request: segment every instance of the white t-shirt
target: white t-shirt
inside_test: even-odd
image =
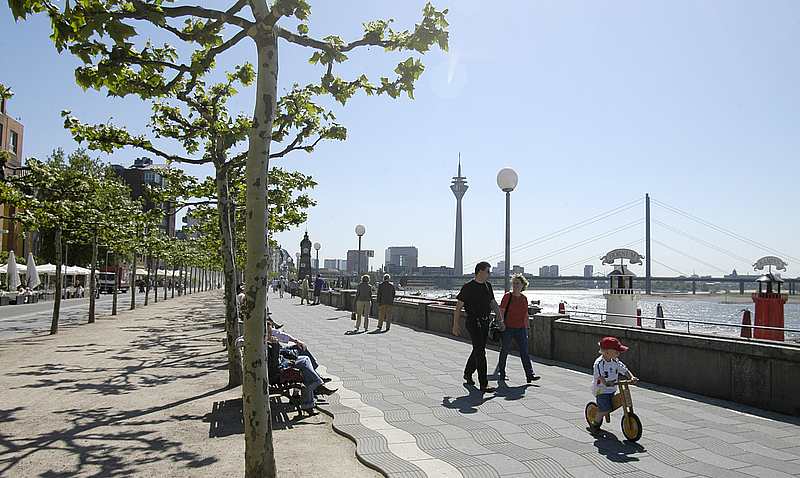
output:
[[[606,381],[617,381],[620,375],[631,375],[624,363],[618,359],[614,359],[610,361],[605,361],[601,354],[595,361],[593,367],[593,383],[592,390],[595,395],[611,393],[617,392],[617,386],[604,386],[602,379]]]
[[[237,294],[237,302],[240,309],[242,308],[244,304],[245,298],[246,297],[244,292],[240,292],[242,293]]]

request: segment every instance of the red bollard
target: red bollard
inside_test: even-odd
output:
[[[752,330],[750,326],[751,324],[751,314],[749,310],[743,310],[742,322],[742,326],[740,336],[746,338],[752,338]]]
[[[562,315],[566,315],[565,307],[565,303],[563,301],[559,303],[558,312],[558,313]]]
[[[637,308],[636,312],[637,318],[637,326],[640,327],[642,326],[641,319],[641,312],[642,314],[641,308]]]

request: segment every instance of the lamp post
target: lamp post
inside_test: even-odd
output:
[[[512,168],[503,168],[498,172],[497,179],[497,184],[500,189],[506,193],[506,223],[505,246],[505,290],[507,293],[510,289],[510,193],[514,190],[518,183],[518,175]]]
[[[366,231],[365,226],[360,224],[355,227],[355,232],[358,237],[358,264],[357,268],[359,279],[360,281],[361,271],[361,243],[362,237]]]
[[[319,272],[320,268],[319,263],[319,250],[321,249],[321,245],[319,242],[315,242],[313,246],[316,252],[316,265],[317,263],[316,272],[317,276],[319,276]]]

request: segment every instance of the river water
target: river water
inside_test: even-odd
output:
[[[671,296],[641,296],[639,303],[643,317],[654,317],[657,304],[661,303],[666,319],[670,318],[737,325],[741,325],[742,309],[749,309],[754,319],[754,304],[746,296],[718,294],[712,296],[707,294],[681,295],[672,294]],[[577,290],[549,290],[535,289],[524,292],[530,301],[539,300],[544,313],[555,313],[558,309],[558,304],[562,301],[566,302],[568,311],[572,309],[591,312],[605,312],[606,302],[601,289]],[[741,328],[717,325],[689,324],[689,332],[696,333],[731,336],[738,336]],[[800,303],[786,303],[785,308],[785,328],[800,330]],[[446,297],[459,292],[454,290],[422,290],[422,295],[426,297]],[[668,329],[687,331],[687,324],[667,321],[666,325]],[[800,332],[787,332],[785,339],[800,343]],[[599,320],[601,316],[573,314],[576,318]],[[653,320],[643,320],[643,326],[653,326]],[[496,293],[498,303],[503,294],[501,291]],[[743,297],[746,302],[742,303]]]

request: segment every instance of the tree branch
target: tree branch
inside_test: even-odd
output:
[[[321,134],[315,141],[310,144],[303,145],[297,146],[296,143],[299,142],[300,134],[292,143],[282,150],[278,152],[270,154],[268,158],[278,158],[282,157],[291,152],[297,150],[307,150],[312,149],[325,137]]]
[[[360,39],[346,44],[340,47],[334,46],[327,42],[309,37],[304,35],[299,35],[280,27],[275,27],[275,31],[278,36],[290,42],[298,45],[326,51],[346,52],[362,46],[378,46],[385,47],[390,45],[389,41],[385,40],[373,40],[369,39],[365,36]]]
[[[227,24],[235,25],[247,30],[254,24],[248,20],[237,16],[233,13],[227,13],[243,2],[237,2],[232,8],[227,11],[222,11],[210,9],[198,6],[174,6],[170,7],[161,5],[157,10],[146,3],[139,0],[134,0],[133,3],[136,9],[164,15],[170,18],[177,18],[191,16],[210,19]],[[244,5],[238,7],[239,11]]]

